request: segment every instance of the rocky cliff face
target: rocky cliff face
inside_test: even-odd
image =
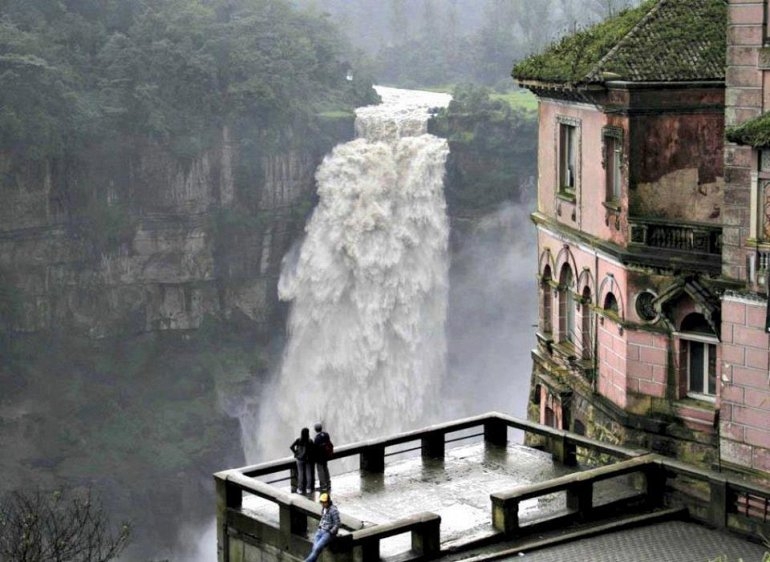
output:
[[[305,212],[310,209],[315,189],[314,170],[328,148],[339,139],[329,139],[313,148],[294,148],[263,153],[248,162],[226,127],[215,147],[191,160],[182,161],[151,141],[133,141],[124,152],[96,146],[76,162],[26,162],[0,155],[0,281],[13,296],[13,317],[8,319],[15,330],[30,332],[64,327],[99,337],[118,333],[198,328],[205,316],[228,319],[236,316],[257,324],[266,324],[277,310],[275,287],[282,257],[303,227]]]

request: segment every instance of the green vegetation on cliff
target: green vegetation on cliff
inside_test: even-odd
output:
[[[93,489],[102,495],[106,510],[114,520],[130,520],[134,531],[126,560],[147,561],[174,547],[181,523],[197,525],[209,520],[214,499],[209,477],[215,470],[244,464],[238,419],[232,417],[244,404],[242,397],[256,394],[256,384],[267,368],[267,349],[253,345],[257,335],[244,328],[208,319],[198,332],[183,334],[148,334],[97,341],[65,332],[20,335],[2,350],[3,399],[0,403],[0,439],[9,445],[0,462],[4,480],[0,487],[0,498],[10,490]]]
[[[296,122],[310,124],[319,111],[350,110],[356,105],[371,102],[373,93],[366,79],[347,80],[348,67],[341,38],[328,20],[298,13],[283,0],[127,0],[100,2],[89,0],[7,0],[0,11],[0,151],[33,159],[61,158],[93,143],[122,142],[136,137],[152,139],[181,158],[192,158],[211,145],[224,124],[233,127],[246,142],[278,140],[275,132]]]
[[[491,89],[469,85],[456,87],[449,107],[441,110],[430,122],[431,133],[447,138],[451,148],[447,164],[447,176],[445,190],[449,212],[453,216],[478,213],[489,210],[506,201],[522,201],[529,197],[536,171],[537,114],[532,108],[531,96],[522,93],[503,96],[493,94]]]

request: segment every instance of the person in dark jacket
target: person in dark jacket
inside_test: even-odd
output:
[[[323,430],[322,423],[318,422],[314,427],[316,434],[314,438],[315,451],[316,453],[315,464],[318,474],[320,492],[329,492],[331,487],[330,477],[328,467],[328,458],[325,452],[325,444],[331,442],[329,434]]]
[[[300,435],[290,446],[292,452],[296,461],[297,475],[297,487],[296,492],[302,494],[310,493],[314,486],[314,469],[313,465],[314,453],[314,443],[310,437],[308,428],[302,428]]]

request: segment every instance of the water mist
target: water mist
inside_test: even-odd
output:
[[[440,416],[439,394],[446,367],[446,324],[448,284],[448,223],[442,186],[448,149],[446,141],[426,133],[429,108],[447,105],[449,95],[382,88],[377,89],[384,103],[357,110],[356,129],[359,139],[336,146],[316,171],[319,202],[306,227],[304,242],[286,258],[279,283],[279,297],[291,303],[288,325],[288,340],[280,368],[260,401],[256,426],[244,427],[244,445],[249,463],[289,455],[288,446],[302,428],[322,420],[338,444],[391,434],[434,421]]]

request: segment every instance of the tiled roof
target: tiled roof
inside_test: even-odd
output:
[[[566,85],[599,83],[611,80],[621,80],[638,82],[721,81],[725,78],[726,49],[727,5],[726,0],[647,0],[636,8],[627,10],[601,23],[566,37],[543,52],[523,60],[514,67],[513,78],[522,82],[533,81]]]

